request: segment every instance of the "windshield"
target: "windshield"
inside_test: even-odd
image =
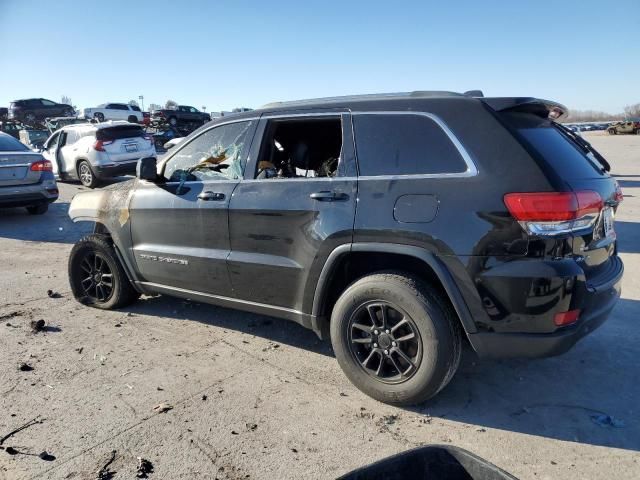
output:
[[[29,151],[29,148],[14,138],[8,135],[4,134],[0,134],[0,151],[6,152],[17,151]]]

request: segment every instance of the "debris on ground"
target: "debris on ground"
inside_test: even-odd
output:
[[[276,343],[270,342],[270,344],[266,347],[262,349],[263,352],[267,352],[266,351],[280,348],[280,345]]]
[[[30,364],[26,363],[21,363],[19,366],[19,370],[24,372],[33,371],[34,369]]]
[[[208,397],[207,396],[206,394],[203,394],[202,397],[201,397],[203,401],[206,401]]]
[[[82,354],[84,347],[78,347],[80,348],[76,348],[75,350],[78,354]]]
[[[154,467],[150,461],[141,457],[137,457],[138,463],[136,474],[136,478],[148,478],[148,475],[153,472]]]
[[[47,291],[47,296],[50,298],[62,298],[62,295],[59,293],[50,289],[48,290]]]
[[[342,392],[340,392],[340,396],[343,397],[347,397],[348,395],[346,393]]]
[[[395,414],[391,414],[393,415],[385,415],[376,422],[380,425],[391,425],[395,423],[399,418],[399,415]]]
[[[39,417],[36,417],[23,425],[12,431],[0,438],[0,446],[8,439],[17,433],[30,427],[34,425],[43,423],[44,419],[39,419]]]
[[[621,428],[625,427],[624,421],[615,418],[609,415],[605,414],[601,414],[597,415],[591,415],[591,420],[596,424],[602,427],[608,427]]]
[[[257,430],[258,426],[257,424],[253,423],[246,423],[246,429],[249,431],[253,431]]]
[[[30,323],[31,328],[34,334],[42,331],[45,329],[46,322],[42,319],[38,319],[40,320],[32,320]]]
[[[97,473],[96,480],[111,480],[116,472],[110,471],[109,466],[114,462],[116,455],[116,450],[111,451],[111,457]]]
[[[152,408],[157,413],[165,413],[175,408],[171,405],[166,403],[161,403]]]
[[[239,435],[239,433],[237,431],[233,430],[231,432],[232,435]]]

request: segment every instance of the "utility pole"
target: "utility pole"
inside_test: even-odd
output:
[[[141,110],[144,111],[144,97],[143,95],[139,95],[139,97],[138,97],[141,102]]]
[[[206,108],[208,108],[206,106],[202,106],[203,113],[204,112],[206,112]]]

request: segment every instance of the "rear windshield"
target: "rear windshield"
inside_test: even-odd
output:
[[[515,130],[525,146],[535,154],[540,157],[547,163],[563,178],[577,179],[582,178],[594,178],[606,176],[601,165],[594,159],[590,158],[576,143],[550,121],[531,114],[521,113],[501,113],[500,115],[507,125]]]
[[[96,140],[109,141],[128,138],[139,137],[144,136],[144,130],[140,126],[130,125],[125,125],[123,126],[119,126],[99,129],[96,134]]]
[[[29,148],[14,138],[8,135],[0,135],[0,151],[6,152],[17,151],[28,151]]]

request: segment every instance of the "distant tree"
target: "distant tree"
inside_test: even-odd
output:
[[[176,101],[172,100],[167,100],[165,104],[165,108],[174,110],[177,109],[178,105],[178,104]]]
[[[624,110],[625,118],[629,119],[633,119],[640,118],[640,103],[637,104],[629,105],[624,108]]]
[[[72,99],[69,97],[65,95],[62,95],[61,99],[61,103],[63,104],[72,105]]]
[[[574,110],[570,109],[567,117],[561,121],[570,123],[573,122],[595,122],[602,121],[619,120],[624,116],[621,114],[613,114],[605,112],[600,111],[588,110]]]
[[[135,100],[131,100],[127,103],[131,106],[135,106],[139,107],[139,103]]]
[[[158,110],[162,109],[162,106],[158,104],[151,103],[148,107],[149,111]]]

